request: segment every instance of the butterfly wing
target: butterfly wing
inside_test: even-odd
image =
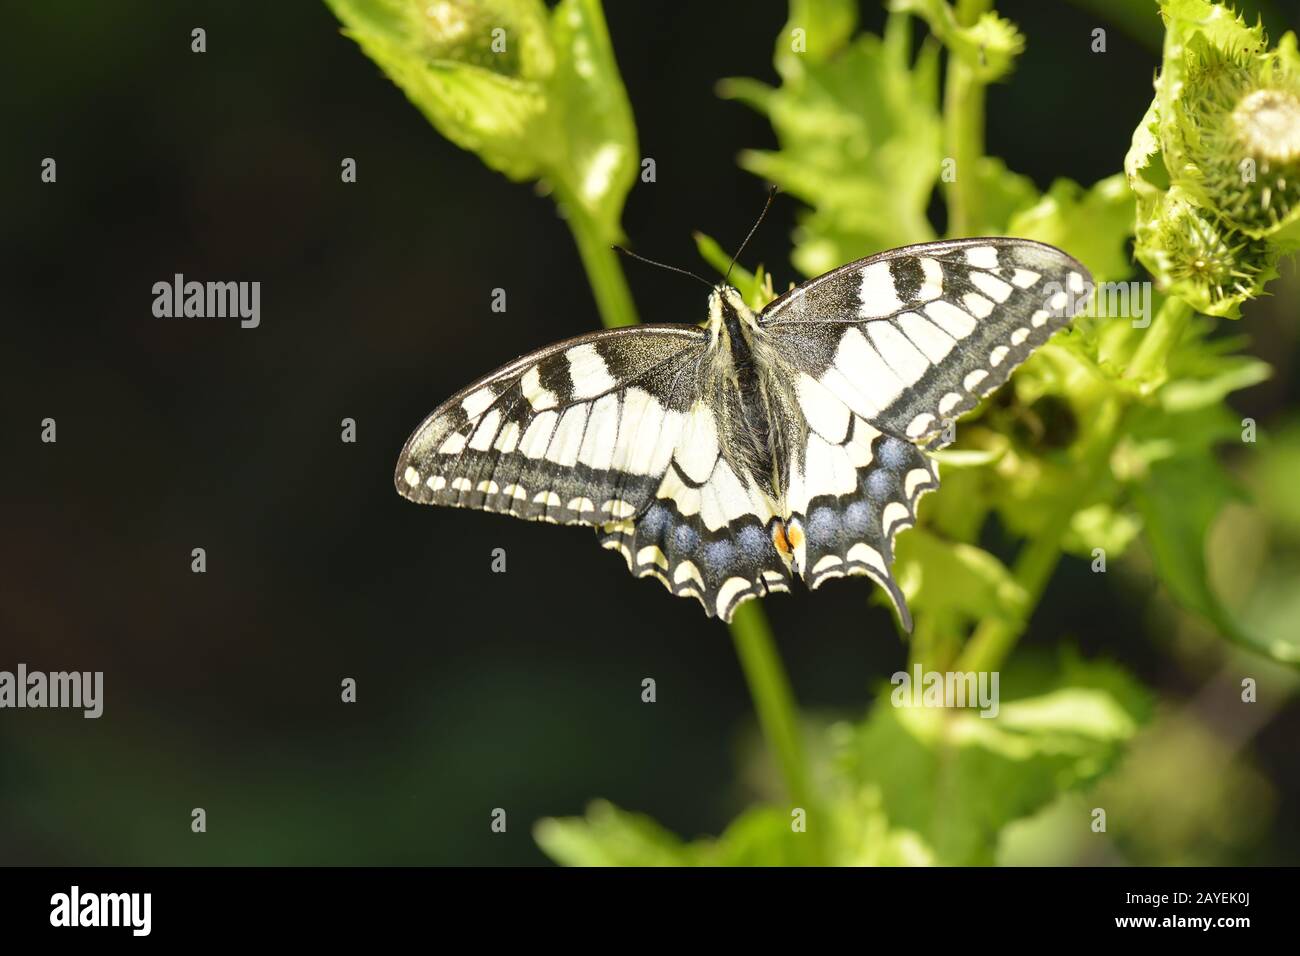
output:
[[[1024,239],[979,238],[916,245],[886,252],[845,266],[794,289],[770,303],[759,317],[779,353],[800,355],[816,379],[856,413],[880,429],[937,448],[947,444],[945,424],[976,405],[981,398],[1006,381],[1011,371],[1072,318],[1071,306],[1081,305],[1092,278],[1084,266],[1056,248]]]
[[[786,497],[785,532],[794,567],[813,590],[827,580],[847,575],[866,575],[880,585],[892,599],[904,629],[910,632],[913,623],[905,600],[892,575],[894,540],[898,532],[915,524],[919,498],[939,485],[936,467],[914,442],[875,427],[807,375],[798,388],[798,401],[807,425],[801,453],[790,461]]]
[[[664,476],[644,511],[631,520],[605,526],[601,544],[622,553],[634,575],[656,577],[676,595],[697,597],[707,614],[729,622],[737,606],[745,600],[789,588],[790,572],[774,541],[778,507],[761,487],[744,457],[736,452],[743,444],[737,432],[742,414],[734,391],[708,387],[709,375],[705,375],[706,388],[685,413],[676,447]]]
[[[430,414],[407,441],[396,466],[395,481],[399,493],[415,502],[505,512],[524,519],[596,526],[639,513],[658,487],[680,432],[667,412],[690,401],[706,339],[696,327],[641,327],[599,332],[560,343],[522,357],[463,389]]]
[[[772,302],[759,317],[784,380],[791,384],[791,448],[785,500],[786,534],[796,569],[812,588],[831,578],[853,573],[871,576],[890,596],[907,631],[912,619],[892,573],[894,537],[915,522],[919,497],[938,487],[938,471],[922,450],[942,447],[949,440],[945,425],[1003,382],[1035,349],[1071,320],[1069,306],[1078,304],[1091,280],[1086,268],[1060,250],[1034,242],[1001,238],[962,240],[906,247],[856,262],[802,285]]]
[[[690,326],[639,326],[584,336],[526,355],[462,390],[428,416],[406,443],[396,466],[395,483],[400,494],[415,502],[504,512],[524,519],[596,526],[603,546],[621,552],[634,575],[655,577],[675,594],[699,598],[708,614],[728,618],[741,599],[784,586],[789,576],[766,530],[774,510],[729,451],[733,416],[716,404],[705,362],[706,332]]]

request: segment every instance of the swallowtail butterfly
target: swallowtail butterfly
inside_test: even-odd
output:
[[[594,526],[603,546],[620,552],[634,575],[655,577],[676,595],[698,598],[707,614],[729,620],[741,601],[787,589],[796,574],[812,589],[834,576],[866,574],[888,592],[907,631],[912,623],[903,595],[891,575],[894,536],[915,523],[919,497],[939,486],[936,465],[925,453],[950,441],[947,423],[969,410],[1070,319],[1092,278],[1080,263],[1054,247],[1015,238],[976,238],[909,246],[862,259],[795,287],[755,314],[725,281],[712,289],[702,325],[648,325],[590,333],[525,355],[458,392],[428,416],[409,438],[396,465],[396,489],[412,502],[499,511],[530,520]]]

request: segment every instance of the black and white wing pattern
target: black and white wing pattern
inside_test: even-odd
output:
[[[758,319],[781,353],[801,355],[803,368],[858,414],[881,429],[936,449],[944,446],[945,426],[1007,380],[1011,372],[1074,316],[1068,306],[1082,306],[1092,279],[1084,266],[1055,247],[1024,239],[981,238],[938,242],[900,248],[854,262],[801,285],[768,304]]]
[[[527,519],[594,526],[603,546],[620,552],[634,575],[656,577],[674,594],[698,598],[708,615],[728,620],[742,601],[787,588],[796,573],[814,589],[827,579],[850,574],[869,575],[889,593],[907,630],[912,625],[903,594],[891,575],[896,534],[915,523],[920,496],[938,487],[938,471],[925,452],[950,441],[945,424],[973,406],[1070,319],[1092,283],[1083,265],[1055,248],[1024,240],[992,238],[916,245],[860,260],[789,291],[755,316],[735,289],[721,284],[713,290],[704,327],[660,325],[593,333],[528,354],[465,388],[433,412],[412,435],[399,457],[394,480],[401,495],[420,503],[484,509]]]
[[[398,461],[395,478],[398,490],[411,501],[508,513],[529,520],[595,525],[638,515],[660,482],[681,433],[679,407],[690,400],[706,338],[696,327],[644,327],[601,332],[562,342],[520,358],[463,389],[430,414],[409,438]]]
[[[867,575],[886,591],[897,609],[902,627],[910,632],[913,625],[906,601],[892,575],[894,540],[899,531],[915,525],[919,498],[939,485],[936,467],[916,444],[897,435],[881,431],[810,378],[801,384],[798,399],[808,424],[804,453],[791,460],[786,497],[785,531],[795,567],[812,590],[830,579],[847,575]]]
[[[787,540],[795,568],[813,589],[831,577],[859,573],[873,578],[891,596],[905,629],[911,630],[910,612],[891,572],[895,535],[915,523],[919,498],[938,487],[938,469],[923,451],[947,444],[950,422],[1007,379],[1012,370],[1072,318],[1068,306],[1081,305],[1092,278],[1080,263],[1053,247],[1017,239],[971,239],[911,246],[855,262],[796,288],[770,303],[757,320],[766,334],[770,358],[794,392],[786,418],[803,419],[786,466],[785,516]]]
[[[769,535],[775,507],[731,450],[737,444],[730,430],[734,417],[708,386],[707,332],[695,326],[640,326],[585,335],[522,357],[460,391],[427,417],[407,441],[396,466],[395,485],[403,496],[415,502],[504,512],[523,519],[596,526],[602,545],[623,554],[633,575],[656,577],[675,594],[699,598],[708,614],[726,616],[742,598],[788,587],[789,573]]]

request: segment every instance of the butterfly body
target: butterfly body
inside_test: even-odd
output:
[[[891,574],[894,536],[915,523],[917,501],[939,485],[936,467],[924,452],[946,443],[947,423],[974,405],[1071,317],[1062,310],[1089,281],[1086,269],[1056,248],[1018,239],[977,239],[914,246],[862,260],[796,287],[755,314],[734,287],[719,285],[710,294],[707,320],[700,325],[650,325],[590,334],[524,356],[459,392],[432,413],[412,435],[398,460],[397,490],[413,501],[503,512],[525,519],[595,526],[603,546],[621,552],[635,576],[654,576],[675,594],[698,598],[707,614],[728,620],[741,601],[788,588],[796,575],[814,588],[832,576],[869,575],[891,595],[905,629],[911,624],[905,601]]]

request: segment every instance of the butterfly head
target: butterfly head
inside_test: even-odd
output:
[[[742,337],[747,340],[758,328],[757,317],[747,305],[739,291],[726,283],[720,283],[714,287],[709,299],[709,315],[706,327],[710,335],[710,345],[715,348],[722,344],[727,345]]]

